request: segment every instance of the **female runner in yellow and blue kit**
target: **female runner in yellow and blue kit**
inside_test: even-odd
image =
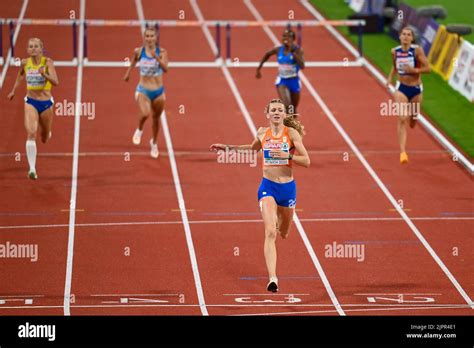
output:
[[[267,290],[273,292],[278,292],[278,279],[276,275],[276,263],[277,259],[276,246],[276,237],[278,233],[283,239],[287,238],[293,217],[296,201],[296,186],[293,176],[292,163],[306,167],[310,167],[310,158],[303,144],[302,137],[304,133],[304,128],[300,122],[295,119],[293,115],[287,113],[286,108],[282,100],[273,98],[266,107],[265,111],[266,117],[269,121],[269,127],[262,127],[258,129],[257,135],[251,145],[236,145],[212,144],[210,149],[218,151],[227,149],[241,151],[256,151],[263,150],[263,177],[258,192],[258,198],[265,227],[265,235],[264,252],[269,278]],[[297,151],[298,155],[293,154]]]
[[[159,119],[164,108],[165,96],[163,82],[163,72],[168,72],[168,55],[166,50],[157,46],[157,31],[152,27],[148,27],[144,33],[144,46],[135,49],[132,62],[125,75],[124,80],[129,80],[131,70],[135,67],[138,62],[140,66],[140,80],[136,90],[135,97],[139,107],[139,117],[138,126],[133,136],[132,142],[136,145],[140,145],[144,124],[151,115],[153,121],[152,128],[152,139],[150,140],[151,150],[150,155],[154,158],[158,158],[159,154],[157,143],[157,138],[159,131]]]
[[[26,76],[27,94],[25,98],[25,126],[27,134],[26,149],[27,158],[29,165],[28,178],[35,180],[39,177],[36,172],[36,161],[37,153],[36,140],[38,125],[41,127],[41,139],[44,144],[51,138],[52,134],[53,109],[54,101],[51,94],[51,89],[53,85],[58,87],[58,78],[54,67],[54,63],[52,59],[43,56],[43,42],[38,38],[31,38],[28,42],[27,52],[30,58],[21,60],[21,69],[18,74],[14,85],[8,97],[11,101],[14,97],[16,88],[19,86],[24,76]]]

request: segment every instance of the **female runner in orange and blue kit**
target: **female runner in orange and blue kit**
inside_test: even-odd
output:
[[[262,127],[258,129],[257,135],[251,145],[235,145],[215,144],[211,145],[211,150],[217,150],[233,149],[239,151],[256,151],[263,150],[263,177],[258,192],[258,198],[265,227],[265,235],[264,252],[269,278],[267,290],[273,292],[278,292],[278,279],[276,275],[276,263],[277,259],[276,246],[276,237],[278,233],[283,239],[287,238],[292,220],[296,203],[296,184],[293,177],[292,163],[306,167],[310,166],[310,158],[303,144],[302,137],[304,132],[302,124],[295,119],[293,115],[288,115],[283,100],[273,99],[267,106],[265,110],[266,116],[269,121],[269,127]],[[294,155],[295,151],[299,154]]]

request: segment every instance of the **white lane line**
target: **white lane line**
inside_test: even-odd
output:
[[[21,20],[23,20],[28,4],[28,0],[24,0],[22,5],[18,19],[19,23],[15,28],[14,32],[13,41],[13,45],[15,46],[21,27]],[[5,61],[4,60],[4,65],[1,76],[0,77],[0,90],[3,86],[4,80],[5,80],[8,69],[11,64],[10,63],[13,57],[12,56],[12,52],[11,47],[8,51],[7,57]]]
[[[214,61],[169,61],[169,68],[219,68],[223,63],[219,60]],[[363,67],[363,61],[351,61],[347,62],[333,61],[307,61],[305,64],[306,68],[325,68],[348,67]],[[84,62],[84,67],[118,68],[122,68],[125,66],[123,61],[92,61],[88,60]],[[226,63],[227,67],[232,68],[255,68],[259,66],[259,62],[255,61],[249,61],[245,62],[241,61],[238,63]],[[76,67],[78,64],[76,60],[70,60],[68,61],[55,61],[55,66],[60,67]],[[267,62],[263,68],[273,68],[277,67],[277,62]],[[135,67],[139,69],[139,64]],[[14,65],[13,63],[9,65]]]
[[[427,118],[420,113],[418,116],[420,123],[424,126],[428,133],[432,135],[441,145],[457,157],[459,162],[469,171],[471,175],[474,174],[474,164],[469,161],[450,141],[435,128]],[[345,47],[351,52],[354,57],[358,58],[360,53],[350,44],[348,40],[330,25],[324,25],[325,28]],[[384,75],[369,62],[365,58],[361,58],[360,61],[378,81],[385,85],[387,81]],[[324,21],[326,19],[306,0],[300,0],[300,3],[318,20]]]
[[[265,293],[250,293],[242,294],[236,293],[238,294],[223,294],[223,296],[268,296],[272,297],[281,296],[293,295],[296,296],[308,296],[311,294],[307,294],[289,293],[279,293],[275,294]]]
[[[184,197],[182,191],[176,162],[173,151],[172,141],[167,122],[165,110],[163,112],[161,118],[163,131],[165,136],[168,152],[171,167],[175,184],[175,187],[182,219],[185,231],[188,250],[189,252],[193,273],[198,299],[200,305],[201,313],[206,316],[208,315],[199,271],[195,250],[192,238],[191,230],[187,214]]]
[[[199,62],[199,61],[190,62],[182,61],[176,61],[172,62],[169,62],[169,68],[207,68],[218,67],[219,65],[217,62],[213,61],[212,62],[204,61]],[[125,66],[123,61],[87,61],[85,64],[86,67],[91,67],[114,68],[118,68],[116,67],[122,68]],[[137,64],[136,68],[139,68],[139,64]]]
[[[305,63],[305,68],[322,68],[353,67],[363,67],[362,63],[358,61],[347,62],[331,61],[309,61]],[[260,64],[260,62],[244,62],[241,61],[237,62],[226,62],[227,67],[232,68],[257,68]],[[278,62],[266,62],[263,68],[273,68],[278,67]]]
[[[173,148],[171,136],[169,130],[165,111],[163,110],[161,117],[160,117],[168,151],[168,155],[171,167],[177,198],[185,232],[186,240],[191,263],[195,285],[199,304],[202,315],[207,316],[208,314],[204,297],[200,275],[190,226],[187,214],[184,197],[182,191],[178,170]],[[143,8],[140,13],[140,7],[142,9],[141,0],[136,0],[138,17],[142,24],[141,23],[143,33],[145,29],[144,23],[145,19],[143,13]]]
[[[409,307],[387,308],[374,308],[352,309],[346,309],[346,312],[355,312],[376,311],[395,311],[399,310],[403,311],[420,310],[445,309],[461,309],[457,306],[431,306],[429,307]],[[328,313],[335,312],[335,310],[319,310],[317,311],[309,311],[275,312],[264,313],[246,314],[236,314],[233,316],[263,316],[282,315],[313,314]]]
[[[0,295],[0,298],[11,298],[20,297],[24,298],[39,297],[45,297],[45,295],[16,295],[8,296]]]
[[[182,221],[137,221],[135,222],[121,222],[99,223],[86,223],[76,224],[75,227],[99,227],[122,226],[168,225],[182,224]],[[353,222],[357,221],[361,222],[384,221],[404,221],[403,218],[372,218],[301,218],[300,222]],[[262,219],[244,219],[226,220],[192,220],[187,222],[190,224],[223,224],[246,223],[262,223]],[[0,226],[0,230],[17,229],[33,229],[31,228],[42,229],[68,227],[68,224],[47,224],[43,225],[20,225]],[[441,221],[445,220],[452,221],[473,221],[474,217],[415,217],[410,220],[425,221]]]
[[[415,305],[409,304],[402,305],[398,304],[376,305],[344,304],[345,307],[367,307],[367,308],[356,309],[361,311],[366,310],[394,310],[391,308],[398,306],[404,306],[406,310],[423,308],[426,309],[470,309],[469,305],[447,304],[432,304],[434,305],[419,304]],[[208,304],[207,307],[231,308],[260,307],[285,307],[289,308],[304,307],[333,307],[333,304],[271,304],[267,303],[265,304]],[[90,305],[71,305],[72,308],[111,308],[144,307],[200,307],[200,304],[151,304],[116,304],[106,305],[102,304],[96,305],[88,304]],[[48,305],[6,306],[0,305],[0,311],[3,309],[29,309],[62,308],[62,305]],[[332,313],[337,311],[335,309],[331,309]],[[270,297],[275,295],[268,294]],[[350,311],[347,308],[346,311]]]
[[[237,88],[226,66],[222,64],[221,67],[222,71],[228,82],[234,96],[241,110],[244,114],[244,117],[249,128],[251,133],[255,136],[257,134],[257,130],[254,125]],[[217,54],[217,47],[213,39],[208,27],[204,24],[205,20],[203,15],[196,1],[197,0],[190,0],[191,7],[192,7],[195,14],[201,24],[201,27],[210,47],[214,54]]]
[[[201,27],[206,38],[209,44],[210,45],[214,55],[217,55],[218,49],[210,32],[208,26],[205,25],[205,22],[204,17],[198,5],[196,0],[189,0],[192,8],[198,20],[201,24]]]
[[[298,231],[310,256],[313,263],[316,268],[319,275],[326,289],[326,290],[338,313],[340,315],[344,316],[345,314],[330,284],[311,244],[296,212],[295,211],[294,217],[294,221]],[[250,0],[244,0],[244,2],[250,11],[257,20],[264,20],[260,14],[254,6]],[[280,44],[273,33],[267,25],[263,25],[263,29],[274,43],[276,45]],[[252,119],[249,121],[253,123]]]
[[[440,293],[356,293],[353,295],[362,295],[360,296],[367,295],[443,295]]]
[[[89,296],[94,297],[112,297],[117,296],[115,297],[126,296],[138,296],[145,297],[149,296],[150,297],[169,296],[178,296],[182,294],[123,294],[117,293],[119,294],[92,294]]]
[[[328,281],[312,247],[300,222],[296,213],[294,215],[294,220],[298,230],[304,242],[310,256],[327,291],[339,314],[341,315],[345,315]],[[248,127],[253,137],[257,134],[257,130],[241,96],[239,91],[230,73],[225,65],[222,65],[222,70],[227,81],[244,117]],[[204,18],[195,0],[190,0],[196,16],[200,22],[204,23]],[[204,32],[209,44],[215,53],[216,51],[214,43],[207,27],[203,25],[201,27]]]
[[[244,113],[244,117],[248,127],[253,136],[257,135],[257,130],[254,124],[236,85],[235,84],[226,65],[222,64],[221,69],[224,75],[239,106],[241,111]],[[197,0],[190,0],[191,5],[199,22],[201,22],[201,27],[208,42],[214,54],[217,54],[217,48],[208,27],[203,23],[205,22],[204,17],[196,1]]]
[[[312,96],[320,106],[339,133],[350,147],[360,161],[390,202],[413,232],[430,254],[435,261],[471,308],[474,309],[474,304],[469,296],[439,257],[424,237],[405,212],[400,206],[396,200],[378,176],[370,165],[362,155],[360,151],[335,117],[312,85],[305,76],[303,72],[300,72],[301,79]],[[266,29],[271,33],[269,35],[275,44],[279,43],[272,31],[267,26]],[[256,9],[252,6],[255,12],[254,15],[257,15],[261,18]],[[247,4],[252,2],[249,0],[243,0]]]
[[[140,25],[142,33],[142,36],[145,30],[146,26],[145,25],[145,17],[143,8],[141,0],[135,0],[135,4],[137,12],[138,17],[140,21]]]
[[[68,238],[68,243],[66,269],[64,296],[64,300],[63,304],[64,308],[64,315],[69,316],[70,314],[70,305],[72,278],[75,229],[75,217],[76,207],[77,189],[78,173],[80,128],[82,88],[83,70],[83,49],[84,27],[83,22],[85,18],[85,4],[86,0],[80,0],[80,17],[81,23],[79,29],[79,46],[78,55],[79,55],[77,72],[76,95],[74,133],[73,161],[72,168],[71,192],[70,201],[69,221]]]

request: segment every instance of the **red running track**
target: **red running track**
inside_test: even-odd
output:
[[[298,213],[302,229],[293,226],[289,240],[278,242],[278,272],[282,291],[277,295],[265,294],[266,272],[263,255],[263,225],[255,196],[262,170],[246,164],[219,164],[207,148],[212,142],[249,143],[253,137],[222,68],[175,68],[165,75],[167,117],[192,243],[187,239],[167,146],[162,129],[159,137],[160,159],[152,160],[148,155],[149,123],[139,148],[130,144],[138,113],[133,96],[138,77],[136,73],[128,84],[121,80],[124,68],[83,68],[81,101],[95,104],[95,118],[81,118],[71,289],[71,315],[119,314],[198,315],[206,312],[212,315],[282,314],[347,315],[472,315],[472,309],[381,190],[304,85],[300,113],[308,134],[304,140],[313,160],[311,169],[295,168],[295,176],[298,186]],[[379,104],[389,96],[364,68],[317,68],[304,70],[305,76],[395,199],[403,201],[404,210],[468,296],[472,296],[472,238],[473,188],[471,180],[420,127],[410,132],[411,163],[407,166],[399,167],[394,120],[379,117]],[[34,297],[32,305],[8,301],[0,306],[1,315],[63,314],[69,231],[69,208],[74,130],[74,117],[55,117],[52,143],[39,146],[39,181],[26,181],[21,97],[10,103],[5,97],[15,78],[16,68],[9,68],[0,97],[0,106],[5,125],[0,145],[1,205],[0,242],[39,244],[39,261],[1,259],[0,296]],[[276,94],[273,85],[275,69],[264,69],[261,81],[254,78],[254,69],[228,69],[254,125],[264,126],[263,107]],[[94,28],[89,31],[89,60],[124,60],[141,41],[139,28]],[[170,53],[171,61],[211,61],[214,56],[200,28],[164,28],[160,42]],[[323,28],[304,28],[304,45],[307,60],[341,60],[350,54]],[[274,44],[262,28],[233,29],[233,56],[243,61],[256,61]],[[18,40],[20,48],[31,35],[44,37],[46,46],[55,60],[70,59],[69,32],[64,28],[49,36],[48,30],[22,26]],[[234,1],[223,7],[210,0],[197,0],[197,4],[205,19],[255,19],[244,2]],[[173,19],[183,9],[187,20],[197,18],[189,1],[142,1],[145,18]],[[86,18],[138,19],[134,1],[125,1],[119,6],[106,6],[110,1],[86,1]],[[278,0],[271,3],[255,0],[251,2],[264,19],[285,19],[291,9],[298,19],[315,19],[296,1]],[[29,0],[25,18],[63,18],[70,8],[79,13],[79,0],[58,8],[49,1]],[[62,86],[54,90],[55,101],[75,101],[77,68],[58,68]],[[334,243],[364,245],[364,255],[360,258],[329,258],[325,250]],[[6,8],[7,16],[17,17],[22,4],[19,0]],[[314,250],[325,274],[319,273],[310,255]],[[207,307],[199,306],[199,289]],[[14,161],[17,151],[22,160]],[[338,313],[334,303],[342,305]],[[198,264],[193,268],[193,254]]]

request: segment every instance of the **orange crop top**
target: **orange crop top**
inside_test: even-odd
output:
[[[282,133],[281,137],[277,138],[272,135],[271,128],[267,129],[262,140],[263,159],[262,163],[263,167],[268,166],[287,166],[292,167],[292,161],[288,159],[284,159],[272,158],[270,155],[270,151],[275,150],[279,150],[293,154],[295,150],[294,145],[289,135],[288,127],[284,126],[284,129]]]

